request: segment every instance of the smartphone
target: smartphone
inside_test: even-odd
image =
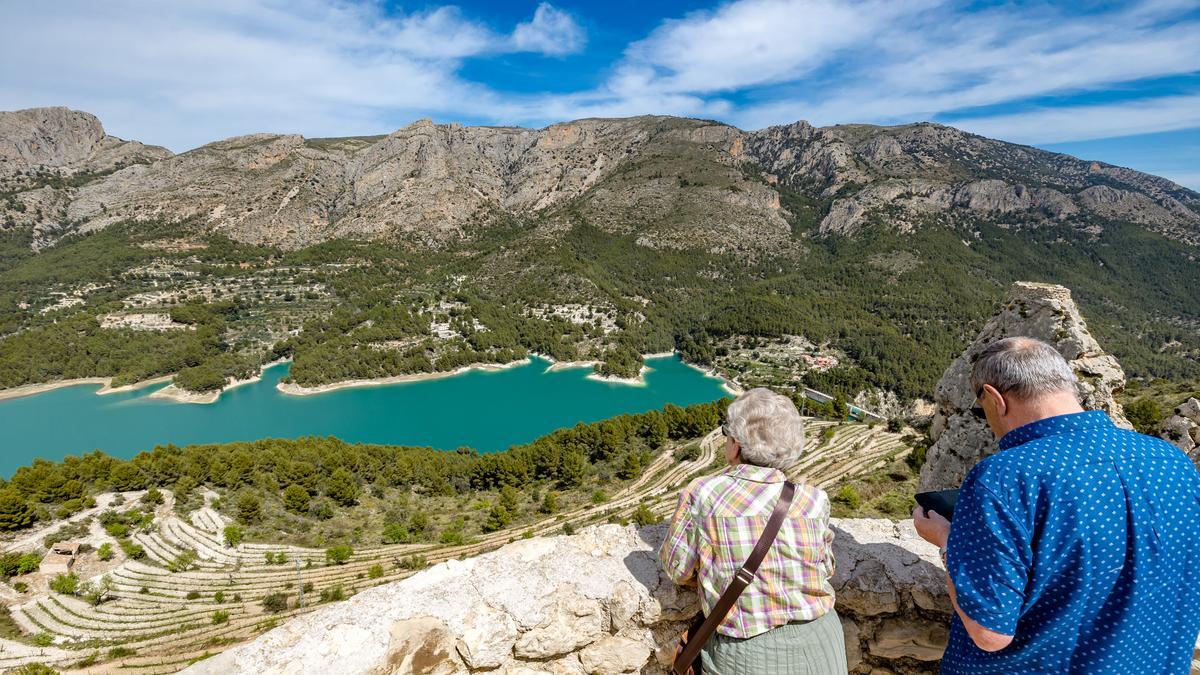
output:
[[[926,512],[930,511],[934,511],[946,518],[948,520],[952,520],[955,506],[959,490],[956,489],[945,490],[917,493],[915,496],[916,501]]]

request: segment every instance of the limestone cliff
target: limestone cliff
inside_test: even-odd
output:
[[[1189,398],[1186,402],[1175,409],[1172,415],[1165,419],[1160,426],[1160,435],[1165,439],[1175,444],[1191,457],[1200,469],[1200,401],[1195,398]]]
[[[1131,223],[1179,241],[1200,244],[1200,194],[1155,176],[984,138],[932,123],[885,127],[852,124],[817,129],[804,121],[750,132],[711,121],[652,116],[621,119],[584,119],[541,128],[438,126],[424,119],[385,136],[309,139],[296,135],[257,134],[218,141],[179,155],[107,136],[94,116],[60,107],[0,113],[0,189],[14,194],[0,214],[7,224],[34,229],[33,246],[49,246],[71,232],[92,230],[125,220],[165,220],[247,241],[294,249],[336,237],[399,238],[421,248],[477,237],[493,225],[519,222],[551,236],[583,220],[608,231],[635,234],[638,242],[651,247],[766,251],[789,247],[797,216],[782,205],[781,196],[798,194],[816,206],[816,235],[851,234],[872,223],[906,232],[935,223],[971,229],[986,221],[1008,228],[1065,227],[1093,232],[1115,223]],[[95,179],[72,184],[34,180],[23,174],[32,170],[84,174]]]
[[[934,441],[921,472],[920,489],[928,490],[958,487],[969,470],[980,460],[996,451],[996,443],[985,422],[970,413],[976,399],[969,382],[972,365],[980,352],[994,340],[1014,336],[1030,336],[1051,344],[1063,355],[1076,373],[1080,398],[1085,408],[1105,410],[1120,427],[1131,428],[1115,397],[1125,386],[1124,371],[1114,357],[1106,353],[1092,336],[1068,289],[1055,285],[1019,282],[1012,286],[999,311],[985,326],[976,338],[946,371],[935,390],[936,413],[931,431]]]
[[[675,586],[661,573],[656,554],[665,534],[665,525],[638,528],[609,525],[588,528],[575,535],[522,540],[476,558],[440,564],[403,581],[368,590],[345,602],[299,617],[245,645],[196,664],[185,672],[194,674],[409,673],[461,673],[482,671],[517,675],[595,673],[666,673],[679,631],[699,608],[695,592]],[[852,670],[863,673],[886,667],[895,673],[933,673],[946,641],[950,604],[935,548],[916,537],[910,522],[835,519],[836,591]]]
[[[164,148],[144,145],[135,141],[126,141],[107,134],[98,119],[90,114],[61,107],[28,109],[12,112],[0,112],[0,179],[11,179],[18,173],[52,171],[67,175],[82,172],[105,172],[121,166],[154,161],[170,157],[172,153]]]

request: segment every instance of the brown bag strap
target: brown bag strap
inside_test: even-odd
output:
[[[676,659],[673,665],[675,672],[680,674],[685,673],[697,656],[704,645],[724,620],[744,590],[755,578],[755,574],[776,538],[784,519],[789,512],[795,494],[795,484],[785,481],[779,498],[763,532],[745,563],[736,573],[734,577],[694,636],[689,635],[686,645]]]

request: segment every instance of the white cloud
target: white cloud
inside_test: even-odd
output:
[[[532,21],[518,24],[512,33],[512,44],[516,50],[536,52],[551,55],[565,55],[580,51],[586,43],[586,37],[583,30],[568,13],[557,9],[545,1],[536,8]]]
[[[1127,136],[1200,127],[1200,95],[1164,97],[1102,105],[1083,105],[1044,109],[1012,114],[970,118],[952,119],[947,123],[977,134],[1030,144],[1045,144]]]
[[[609,85],[617,92],[639,91],[650,88],[673,93],[701,93],[733,90],[766,83],[798,79],[878,32],[896,16],[914,12],[922,5],[871,0],[743,0],[726,5],[712,12],[698,12],[678,20],[667,21],[644,40],[629,46],[626,62]]]
[[[1140,80],[1200,72],[1200,21],[1194,18],[1197,0],[1142,0],[1120,9],[1080,15],[1050,3],[998,5],[969,12],[962,0],[739,0],[665,21],[608,65],[601,86],[575,92],[514,94],[463,79],[463,60],[521,51],[559,57],[584,49],[585,32],[571,15],[546,2],[510,31],[486,25],[451,5],[398,15],[385,11],[379,0],[174,0],[149,10],[138,0],[59,0],[54,3],[0,3],[0,25],[28,28],[8,31],[0,44],[0,109],[64,104],[97,113],[111,133],[181,150],[227,136],[257,131],[300,132],[310,136],[383,133],[423,115],[468,122],[539,124],[583,117],[670,114],[719,118],[749,129],[806,119],[817,124],[852,122],[898,123],[931,118],[952,119],[981,132],[1016,140],[1087,138],[1197,126],[1192,93],[1141,102],[1073,107],[1069,113],[1047,106],[1024,113],[981,115],[977,107],[1021,103],[1120,87]]]
[[[537,42],[530,34],[547,39],[566,35],[580,45],[583,31],[550,5],[542,5],[526,28],[523,42],[473,21],[451,6],[405,15],[388,15],[380,5],[306,0],[185,0],[156,4],[152,11],[136,0],[111,0],[105,3],[65,0],[53,3],[0,3],[0,25],[29,27],[25,30],[9,30],[0,42],[0,110],[57,104],[97,113],[110,133],[182,150],[228,136],[260,131],[301,132],[309,136],[381,133],[420,116],[492,118],[520,109],[520,102],[503,100],[487,87],[458,77],[461,58],[516,51],[560,54],[565,42]]]

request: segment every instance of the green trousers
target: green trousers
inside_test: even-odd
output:
[[[786,624],[754,637],[743,639],[714,634],[703,649],[702,656],[705,675],[845,675],[848,671],[842,626],[835,611],[831,611],[813,621],[799,621]]]

